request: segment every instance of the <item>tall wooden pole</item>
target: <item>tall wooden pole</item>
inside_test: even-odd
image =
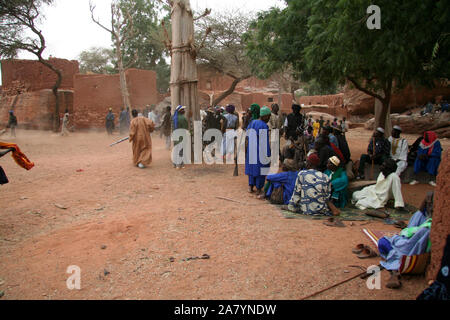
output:
[[[194,20],[192,11],[189,0],[173,0],[171,13],[172,31],[171,56],[171,75],[170,79],[171,95],[171,100],[172,108],[176,108],[179,104],[187,107],[187,114],[189,119],[195,121],[200,121],[200,113],[198,99],[198,88],[197,90],[198,81],[196,59],[196,49],[194,43]],[[191,120],[188,124],[191,125]]]

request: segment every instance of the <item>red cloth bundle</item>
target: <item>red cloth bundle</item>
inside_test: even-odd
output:
[[[22,153],[20,149],[17,145],[17,144],[12,143],[0,142],[0,149],[6,149],[13,148],[16,150],[12,152],[12,156],[16,163],[23,168],[27,170],[29,170],[34,167],[34,163],[29,160],[24,153]]]

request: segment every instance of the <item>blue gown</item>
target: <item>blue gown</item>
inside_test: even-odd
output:
[[[417,153],[417,157],[414,164],[414,170],[415,174],[416,174],[422,171],[427,171],[430,175],[436,176],[438,172],[438,168],[440,164],[441,160],[442,147],[441,146],[440,141],[435,141],[432,152],[426,161],[420,160],[418,156],[423,154],[428,155],[429,149],[422,149],[419,145]]]
[[[276,174],[272,174],[267,176],[267,181],[271,183],[267,192],[265,196],[270,197],[274,189],[283,186],[283,200],[284,204],[288,205],[294,191],[296,181],[299,171],[287,171]]]
[[[259,139],[260,130],[265,129],[267,133],[265,142],[267,151],[266,156],[270,158],[271,155],[269,139],[269,128],[267,124],[263,121],[258,119],[251,121],[247,128],[248,144],[246,151],[245,170],[245,174],[249,176],[249,186],[256,186],[257,189],[262,189],[264,186],[266,175],[260,170],[263,168],[270,168],[270,163],[266,164],[261,163],[260,155],[260,151],[259,151],[261,147]],[[253,135],[251,129],[252,129],[256,132],[256,136]],[[249,162],[252,160],[256,160],[253,164]]]
[[[418,230],[413,236],[409,238],[402,235],[395,235],[392,237],[384,237],[379,240],[378,245],[380,256],[384,259],[380,263],[386,270],[396,270],[400,269],[401,259],[403,255],[409,256],[422,254],[428,251],[430,247],[429,242],[430,228],[424,227]],[[417,211],[411,218],[408,225],[408,228],[421,226],[420,225],[427,221],[427,217],[421,211]]]

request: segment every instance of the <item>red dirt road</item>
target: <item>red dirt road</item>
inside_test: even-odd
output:
[[[1,138],[18,144],[36,166],[30,172],[18,167],[8,155],[0,159],[0,163],[8,175],[10,183],[0,187],[0,291],[4,292],[3,299],[299,299],[362,272],[351,265],[366,267],[379,263],[379,259],[360,260],[350,252],[355,243],[368,243],[361,230],[363,222],[345,222],[346,228],[325,227],[320,220],[285,219],[277,209],[247,193],[247,178],[241,165],[239,177],[233,177],[233,166],[189,166],[179,171],[172,168],[170,155],[159,138],[154,138],[153,165],[142,171],[131,164],[131,145],[127,141],[110,149],[109,144],[118,139],[117,135],[109,137],[104,133],[75,133],[68,137],[37,131],[19,131],[16,139]],[[369,290],[364,280],[358,278],[314,297],[313,299],[413,299],[427,286],[425,277],[404,278],[401,290],[385,289],[388,273],[383,270],[381,290]],[[403,190],[406,200],[417,206],[431,186],[423,185],[411,187],[407,185]],[[369,135],[363,131],[353,131],[348,138],[355,156],[366,148]],[[69,290],[66,285],[67,268],[72,265],[81,267],[81,290]],[[372,222],[366,226],[382,230],[397,230],[380,222]],[[185,261],[181,259],[208,254],[211,259]],[[225,201],[216,197],[225,197],[238,202]],[[68,208],[61,210],[55,204]]]

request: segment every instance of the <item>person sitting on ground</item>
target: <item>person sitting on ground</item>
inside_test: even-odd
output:
[[[284,159],[282,166],[282,172],[280,173],[268,175],[266,178],[267,181],[264,190],[265,194],[260,198],[264,197],[270,199],[271,203],[276,204],[288,204],[293,194],[298,173],[294,160],[290,159]]]
[[[294,161],[296,170],[298,170],[304,167],[307,152],[309,151],[309,143],[310,139],[301,133],[300,128],[297,131],[298,136],[297,140],[293,141],[292,138],[287,141],[285,147],[283,148],[281,157],[283,162],[286,159],[290,159]]]
[[[396,174],[397,166],[396,162],[392,159],[388,158],[380,167],[380,171],[376,184],[366,187],[359,191],[354,192],[352,196],[352,201],[356,207],[362,210],[369,208],[376,209],[383,208],[390,199],[395,198],[394,208],[404,208],[404,203],[402,194],[400,177]]]
[[[431,176],[431,180],[429,184],[436,187],[436,182],[435,182],[441,160],[442,148],[440,142],[437,137],[436,133],[432,131],[427,131],[424,133],[424,137],[420,144],[418,148],[417,155],[414,165],[414,171],[415,175],[422,171],[427,171]],[[419,182],[415,179],[409,184],[414,185]]]
[[[269,128],[267,124],[269,121],[271,115],[271,111],[268,107],[264,107],[259,110],[260,119],[251,121],[247,129],[246,146],[245,173],[249,179],[249,193],[253,193],[255,185],[257,190],[257,195],[260,195],[264,186],[268,170],[270,166],[270,163],[262,163],[261,155],[263,154],[270,159],[271,154],[270,145],[270,139],[268,133]],[[266,130],[265,138],[263,131]]]
[[[393,128],[391,137],[387,140],[391,143],[391,149],[390,154],[391,158],[396,161],[397,165],[397,170],[396,172],[399,177],[403,171],[407,168],[408,164],[407,160],[408,154],[408,143],[406,139],[399,137],[402,131],[401,127],[395,125]]]
[[[422,254],[430,252],[431,244],[429,239],[433,210],[433,192],[429,192],[422,204],[420,210],[415,213],[411,218],[406,228],[401,231],[399,235],[395,235],[392,237],[383,237],[378,242],[378,247],[380,255],[383,259],[380,263],[386,270],[390,271],[391,276],[386,286],[392,289],[396,289],[401,287],[399,269],[401,264],[402,256],[410,256]]]
[[[390,157],[390,153],[391,151],[390,147],[390,143],[384,136],[384,129],[379,127],[374,133],[367,150],[368,154],[362,154],[360,160],[357,179],[365,179],[365,173],[364,175],[365,167],[366,163],[371,163],[373,160],[373,163],[381,165],[386,159]],[[374,140],[375,142],[375,148],[374,145]]]
[[[288,205],[282,208],[295,213],[307,215],[324,215],[328,216],[335,215],[339,215],[339,211],[330,200],[331,194],[331,180],[327,175],[317,170],[320,160],[317,155],[318,154],[312,153],[307,160],[306,169],[299,172],[297,178],[293,194]]]
[[[329,144],[328,138],[325,136],[326,137],[321,136],[320,138],[315,141],[314,148],[316,151],[320,161],[318,165],[317,166],[317,170],[324,172],[327,168],[328,160],[332,157],[337,155],[334,151]]]
[[[348,178],[346,172],[344,168],[340,166],[340,160],[335,156],[328,159],[327,169],[324,173],[331,178],[331,183],[332,187],[331,196],[331,200],[336,207],[340,208],[344,208],[347,202],[347,188],[349,183]]]

